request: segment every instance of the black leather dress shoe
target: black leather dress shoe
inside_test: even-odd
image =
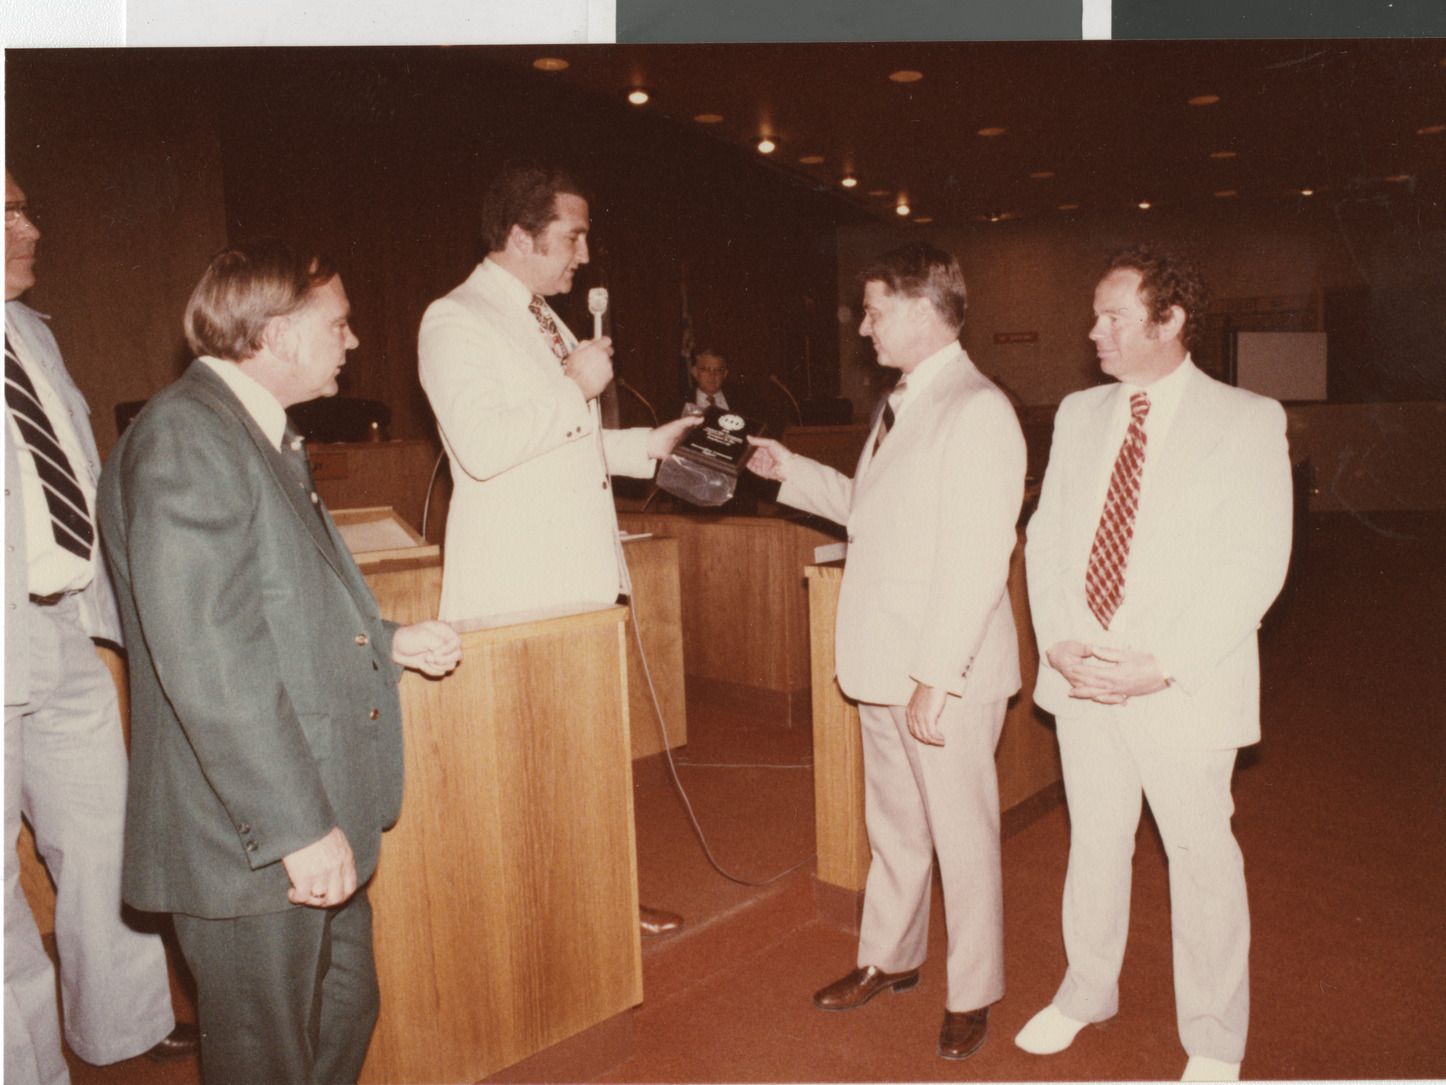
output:
[[[960,1060],[969,1058],[983,1046],[987,1035],[987,1022],[989,1010],[987,1006],[976,1010],[958,1013],[946,1011],[940,1034],[938,1047],[939,1053],[943,1058]]]
[[[873,965],[855,970],[839,980],[823,988],[814,994],[813,1003],[818,1008],[831,1011],[849,1010],[863,1005],[881,991],[889,989],[899,992],[910,990],[919,983],[919,972],[917,968],[902,973],[885,973]]]
[[[643,936],[656,937],[675,933],[682,929],[684,921],[681,915],[641,905],[639,911],[640,931]]]
[[[193,1057],[198,1054],[200,1045],[198,1028],[194,1023],[182,1022],[176,1025],[172,1032],[144,1053],[146,1058],[159,1063],[165,1063]]]

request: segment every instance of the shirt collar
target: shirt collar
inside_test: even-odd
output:
[[[1150,409],[1146,424],[1148,431],[1157,437],[1162,436],[1169,426],[1177,409],[1185,387],[1192,378],[1192,374],[1198,371],[1189,354],[1173,372],[1144,388],[1121,381],[1124,404],[1127,411],[1130,398],[1135,393],[1143,391],[1149,396]]]
[[[905,390],[899,406],[916,397],[934,381],[952,359],[962,353],[962,349],[958,341],[952,341],[947,345],[921,361],[912,371],[901,378],[905,385]]]
[[[198,359],[218,376],[238,398],[271,444],[279,451],[288,421],[285,410],[271,392],[254,379],[242,371],[237,364],[209,356],[203,356]]]
[[[488,255],[479,267],[480,272],[505,296],[524,308],[530,305],[534,296],[533,292],[512,273],[495,261]]]

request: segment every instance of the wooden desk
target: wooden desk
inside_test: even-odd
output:
[[[382,998],[381,1015],[362,1075],[363,1083],[475,1082],[627,1011],[643,999],[626,684],[625,607],[609,609],[466,632],[462,662],[451,676],[436,681],[408,671],[401,683],[407,765],[405,800],[398,825],[385,835],[371,894],[375,910],[374,940]],[[366,575],[385,615],[406,623],[436,613],[441,565],[425,557],[378,563]]]
[[[669,748],[676,748],[687,743],[687,733],[683,635],[679,565],[679,545],[677,539],[653,537],[629,540],[623,544],[632,584],[632,617],[627,642],[632,757],[636,759],[663,751],[664,743],[658,728],[658,706],[662,710]],[[649,667],[645,672],[635,632],[641,637]],[[659,704],[655,707],[647,678],[649,671]]]
[[[802,568],[814,560],[814,548],[837,541],[820,530],[781,518],[623,512],[618,517],[626,531],[673,537],[678,541],[684,662],[688,698],[786,726],[805,726],[810,709],[808,598]]]
[[[871,856],[864,827],[863,763],[857,706],[841,693],[835,678],[834,633],[839,589],[843,573],[841,562],[806,568],[810,609],[817,866],[818,881],[851,894],[840,907],[839,898],[820,897],[821,904],[834,916],[846,919],[863,890]],[[996,754],[1001,812],[1020,808],[1062,778],[1054,732],[1043,724],[1031,701],[1039,660],[1029,616],[1021,540],[1011,556],[1008,589],[1019,638],[1023,687],[1010,701]]]

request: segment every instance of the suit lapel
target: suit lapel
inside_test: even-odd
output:
[[[1183,390],[1168,432],[1157,453],[1152,447],[1147,453],[1146,468],[1149,508],[1141,511],[1153,517],[1168,514],[1188,487],[1190,478],[1221,438],[1222,432],[1214,406],[1216,399],[1210,378],[1193,373],[1191,381]],[[1152,463],[1150,453],[1155,453]]]
[[[328,526],[330,519],[324,514],[319,516],[308,495],[302,493],[282,453],[273,446],[245,407],[224,382],[200,362],[195,361],[184,377],[193,381],[200,392],[236,419],[266,465],[274,483],[285,498],[301,527],[355,599],[363,613],[372,614],[376,610],[370,591],[360,594],[348,568],[353,564],[341,555],[342,545]]]

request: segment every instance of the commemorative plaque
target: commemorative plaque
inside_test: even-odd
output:
[[[702,415],[703,421],[687,433],[672,455],[660,463],[656,479],[660,489],[697,505],[712,507],[722,505],[733,497],[739,476],[754,449],[746,437],[762,435],[766,423],[746,418],[724,408],[710,407]]]

